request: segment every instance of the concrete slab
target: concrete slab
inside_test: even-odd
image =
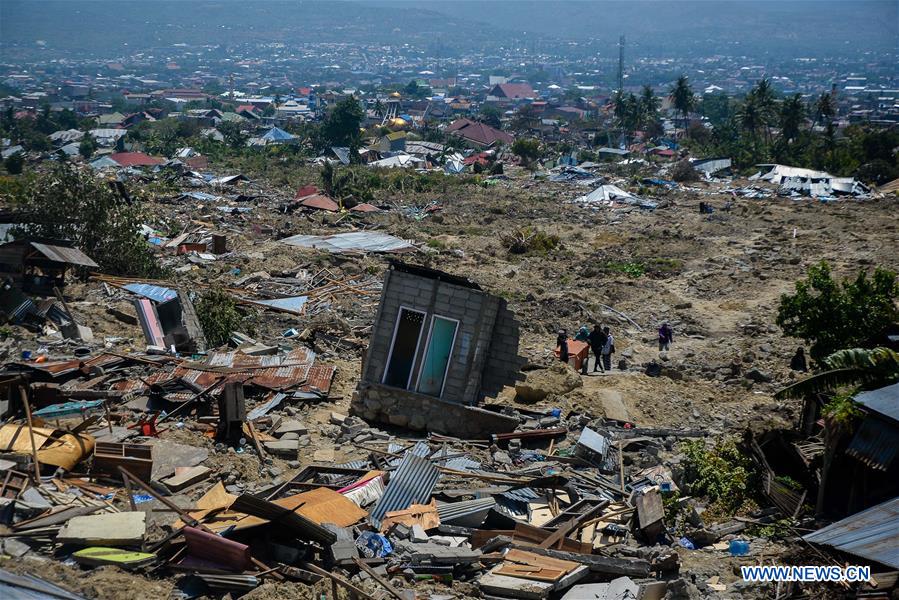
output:
[[[70,543],[88,546],[126,546],[141,545],[146,531],[145,513],[141,511],[134,512],[106,513],[93,515],[74,517],[63,526],[56,538],[57,543]]]

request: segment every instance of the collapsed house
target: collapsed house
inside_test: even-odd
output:
[[[574,203],[581,204],[589,207],[602,206],[611,206],[617,203],[625,204],[647,209],[656,209],[657,203],[646,199],[626,191],[612,184],[607,183],[600,186],[588,194],[577,198],[573,200]]]
[[[476,407],[484,398],[499,393],[505,385],[514,384],[524,360],[518,356],[519,326],[504,299],[486,293],[470,280],[435,270],[393,261],[387,273],[361,379],[353,398],[352,410],[364,418],[410,428],[470,437],[510,431],[516,426],[516,419]]]
[[[769,168],[768,172],[764,173],[760,172],[749,178],[753,180],[769,181],[780,186],[781,193],[788,194],[795,193],[815,197],[831,197],[839,195],[863,196],[870,193],[870,189],[862,183],[851,177],[836,177],[826,172],[775,164],[759,164],[758,167]]]
[[[13,286],[25,292],[45,296],[52,296],[55,288],[62,288],[65,283],[65,275],[70,268],[77,267],[98,268],[97,264],[69,241],[34,238],[24,238],[0,245],[0,279],[8,279]]]
[[[732,158],[720,157],[718,158],[696,159],[691,161],[693,168],[704,175],[707,179],[717,175],[726,175],[731,173],[732,163]]]

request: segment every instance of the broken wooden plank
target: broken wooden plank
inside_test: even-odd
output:
[[[392,596],[398,600],[406,600],[406,597],[389,582],[374,570],[358,558],[354,558],[353,561],[359,568],[370,576]]]
[[[490,540],[498,536],[510,537],[523,547],[529,545],[537,545],[548,537],[552,532],[523,523],[516,523],[514,530],[473,530],[471,537],[471,543],[474,548],[481,547]],[[588,554],[592,552],[592,545],[580,542],[569,537],[562,538],[561,550],[572,552]]]
[[[200,465],[190,467],[177,467],[174,475],[161,481],[171,492],[177,492],[208,478],[211,472],[210,468]]]
[[[636,577],[648,577],[650,573],[650,562],[640,559],[628,559],[587,554],[581,554],[552,549],[546,549],[533,546],[522,545],[515,542],[512,547],[538,554],[575,562],[588,566],[591,571],[595,572]]]

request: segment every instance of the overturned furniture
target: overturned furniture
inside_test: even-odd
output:
[[[376,420],[414,429],[424,429],[468,437],[479,437],[513,430],[518,420],[475,407],[485,397],[494,395],[518,378],[523,360],[518,355],[519,326],[503,299],[484,292],[475,282],[439,271],[393,261],[386,275],[379,307],[360,382],[354,395],[352,411],[369,420]]]

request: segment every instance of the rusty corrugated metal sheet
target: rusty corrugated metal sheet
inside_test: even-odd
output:
[[[846,518],[810,534],[803,536],[803,540],[811,543],[828,546],[843,552],[858,556],[899,570],[899,497],[888,501]]]
[[[306,392],[319,392],[326,396],[329,392],[337,368],[331,365],[315,364],[309,369],[306,380],[306,383],[300,386],[300,390]]]
[[[107,368],[121,364],[127,360],[115,355],[105,353],[83,360],[79,359],[75,359],[42,363],[20,362],[15,364],[19,366],[23,366],[38,371],[46,373],[54,377],[70,374],[79,369],[82,363],[88,367],[95,366]]]
[[[216,352],[209,355],[204,363],[186,362],[170,370],[160,370],[143,379],[144,383],[135,379],[115,383],[114,388],[120,391],[141,391],[152,385],[165,385],[182,379],[204,389],[214,384],[219,378],[224,377],[226,382],[239,382],[275,391],[290,390],[328,394],[336,370],[334,366],[318,363],[314,352],[306,348],[298,348],[280,356],[254,356],[236,352]],[[169,393],[166,398],[175,399],[175,393]],[[220,387],[210,393],[216,395],[221,391]]]
[[[381,520],[387,512],[406,509],[413,503],[427,503],[430,499],[431,495],[439,477],[439,472],[433,464],[426,458],[407,453],[400,466],[391,476],[384,494],[370,513],[371,522],[376,528],[380,528]]]

